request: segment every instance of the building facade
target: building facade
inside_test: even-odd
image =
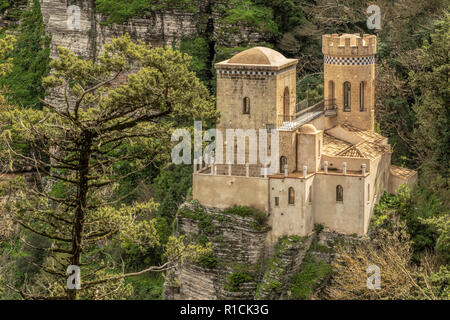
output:
[[[394,192],[403,182],[412,185],[418,177],[415,171],[391,165],[391,148],[386,138],[374,131],[374,109],[376,36],[372,35],[346,34],[341,35],[333,34],[322,36],[322,51],[324,55],[324,100],[314,105],[305,107],[304,103],[296,103],[296,59],[287,59],[281,54],[269,48],[257,47],[241,52],[230,59],[216,64],[217,78],[217,108],[222,115],[217,129],[225,133],[227,129],[267,129],[269,147],[274,133],[278,133],[278,154],[276,158],[276,171],[267,174],[262,164],[253,160],[251,154],[259,154],[259,145],[252,143],[250,137],[245,139],[245,155],[239,159],[236,146],[223,141],[224,154],[232,153],[228,161],[206,165],[202,161],[194,166],[193,187],[193,198],[206,206],[225,208],[236,205],[254,207],[267,212],[272,231],[268,240],[272,242],[284,235],[295,235],[304,236],[311,233],[315,224],[322,224],[326,229],[347,234],[366,234],[373,209],[384,191]]]

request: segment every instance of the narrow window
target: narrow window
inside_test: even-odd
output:
[[[336,188],[336,201],[338,202],[342,202],[343,200],[343,187],[340,185],[339,184]]]
[[[368,193],[367,197],[367,201],[370,201],[370,184],[368,184],[367,193]]]
[[[295,194],[293,186],[292,188],[291,186],[288,190],[288,202],[290,205],[294,205],[295,203]]]
[[[319,140],[318,147],[318,155],[320,158],[321,154],[321,140]]]
[[[344,111],[346,112],[350,112],[351,110],[351,86],[350,82],[345,82],[344,85],[344,90],[343,94],[344,100]]]
[[[312,186],[309,186],[309,190],[308,201],[310,204],[312,201]]]
[[[286,164],[287,164],[287,158],[283,156],[281,156],[280,159],[280,173],[284,173],[284,169]]]
[[[250,98],[246,97],[243,100],[243,114],[250,114]]]
[[[365,84],[366,83],[362,82],[360,84],[360,112],[363,112],[365,107],[365,102],[364,104],[365,96]]]
[[[283,98],[283,120],[285,121],[289,121],[290,116],[289,118],[290,110],[289,112],[290,106],[290,97],[289,88],[287,87],[285,87]]]
[[[330,80],[329,82],[328,89],[328,98],[331,100],[335,98],[334,85],[334,81]]]
[[[274,198],[275,202],[275,206],[278,207],[279,205],[279,197],[276,197]]]

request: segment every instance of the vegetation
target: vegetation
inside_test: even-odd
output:
[[[157,205],[153,200],[128,206],[114,199],[113,195],[118,183],[132,173],[142,171],[153,160],[155,151],[163,152],[170,139],[170,129],[178,126],[190,119],[207,119],[215,116],[207,90],[188,69],[189,59],[169,48],[161,49],[133,43],[127,35],[105,46],[105,51],[95,62],[80,59],[67,49],[59,48],[59,59],[50,63],[54,73],[43,80],[48,88],[60,88],[72,97],[62,109],[43,99],[43,111],[13,107],[0,114],[3,127],[3,150],[8,150],[10,164],[20,158],[36,169],[38,183],[31,188],[23,183],[17,187],[6,207],[16,223],[25,229],[50,240],[51,248],[40,248],[48,253],[46,260],[39,268],[42,272],[42,284],[31,289],[23,288],[17,290],[23,298],[49,297],[70,299],[83,298],[99,299],[130,295],[130,287],[123,282],[123,278],[148,272],[168,270],[185,259],[194,259],[199,255],[206,254],[210,249],[186,243],[183,237],[170,236],[166,244],[160,242],[156,219],[141,219],[157,210]],[[142,249],[163,246],[166,263],[130,273],[116,273],[108,267],[111,259],[102,252],[106,242],[117,242],[125,248],[135,244]],[[68,289],[61,280],[66,278],[66,271],[69,265],[80,266],[84,277],[82,290]],[[110,88],[111,83],[124,72],[129,71],[132,65],[140,65],[140,70],[129,75],[127,84]],[[34,149],[33,157],[22,153],[11,144],[17,135]],[[124,143],[141,146],[140,154],[125,152],[122,148]],[[117,163],[126,159],[133,170],[123,175]],[[64,198],[55,197],[51,187],[63,183]],[[48,190],[41,185],[51,186]]]
[[[153,48],[132,43],[127,37],[115,40],[95,62],[80,59],[65,49],[60,49],[60,58],[49,64],[49,39],[45,34],[39,0],[26,7],[28,0],[0,0],[0,176],[6,172],[35,172],[0,184],[0,193],[9,200],[0,209],[0,298],[18,299],[25,298],[160,299],[164,280],[159,273],[143,272],[164,270],[186,258],[206,268],[216,269],[220,263],[211,250],[210,238],[218,239],[216,222],[200,205],[189,211],[177,208],[192,197],[192,167],[169,165],[170,133],[176,128],[192,126],[192,120],[200,118],[209,126],[218,118],[214,110],[215,76],[214,64],[255,45],[272,47],[290,58],[298,58],[297,100],[308,99],[310,105],[321,100],[323,95],[323,56],[321,52],[321,35],[325,33],[368,33],[377,35],[376,100],[375,111],[377,132],[388,137],[393,150],[393,164],[419,169],[419,182],[413,189],[401,188],[398,195],[383,195],[371,222],[371,242],[342,243],[336,250],[342,256],[332,268],[309,254],[289,289],[292,299],[310,299],[321,282],[333,272],[333,281],[327,293],[328,298],[365,299],[448,299],[450,246],[449,203],[449,38],[450,22],[447,0],[420,1],[396,0],[357,1],[341,0],[332,1],[258,0],[209,1],[206,7],[193,0],[95,0],[96,11],[104,15],[104,24],[122,23],[136,16],[154,18],[165,10],[178,10],[194,15],[198,33],[190,38],[176,39],[170,48]],[[67,266],[81,262],[86,288],[77,295],[63,288]],[[266,214],[255,209],[236,206],[225,210],[224,214],[250,218],[255,231],[266,231]],[[189,236],[173,237],[177,214],[197,220],[202,233],[191,240]],[[382,267],[382,291],[369,291],[365,287],[368,262]],[[225,281],[232,292],[255,276],[253,271],[237,266]],[[382,12],[382,30],[368,30],[366,9],[370,3],[378,5]],[[69,95],[68,108],[52,105],[45,95],[56,88]],[[279,268],[281,247],[303,239],[283,238],[267,268],[275,273],[283,271]],[[268,279],[263,288],[277,293],[283,284],[275,279]],[[311,250],[326,255],[331,249],[313,241]],[[127,85],[117,85],[116,78],[131,71]],[[324,226],[318,225],[315,230],[318,235]]]
[[[322,283],[326,277],[332,274],[332,267],[328,264],[313,257],[311,253],[308,253],[303,262],[300,271],[294,276],[292,280],[292,284],[288,290],[288,295],[289,299],[296,300],[302,300],[311,299],[312,296],[318,285]]]
[[[50,54],[49,45],[50,38],[45,35],[44,24],[42,18],[41,9],[39,0],[34,0],[31,9],[24,11],[21,16],[21,23],[18,29],[19,34],[14,49],[10,54],[8,58],[13,59],[13,65],[11,71],[5,76],[0,79],[0,86],[5,87],[6,91],[5,96],[9,104],[16,104],[29,107],[41,107],[40,99],[44,98],[45,94],[45,90],[42,84],[42,79],[49,74],[49,52]]]

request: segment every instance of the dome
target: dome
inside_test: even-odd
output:
[[[280,53],[272,49],[264,47],[255,47],[241,52],[232,57],[227,63],[232,64],[240,64],[263,65],[267,65],[276,66],[283,65],[287,63],[291,60],[286,58]]]
[[[300,127],[300,132],[303,133],[309,134],[313,134],[317,133],[317,131],[314,125],[310,124],[306,124]]]

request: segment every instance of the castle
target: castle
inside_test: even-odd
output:
[[[257,47],[242,52],[225,61],[216,64],[217,78],[217,109],[222,114],[217,129],[267,129],[271,132],[277,132],[279,137],[279,158],[277,172],[270,174],[261,174],[261,164],[248,163],[249,152],[258,147],[246,142],[245,163],[214,164],[206,165],[202,162],[194,166],[193,183],[193,198],[206,206],[225,208],[237,205],[254,207],[268,213],[268,222],[272,229],[268,240],[272,242],[284,235],[295,235],[304,236],[311,233],[315,224],[321,224],[329,230],[347,234],[366,235],[373,208],[385,190],[392,193],[402,184],[412,185],[418,177],[415,171],[391,165],[391,148],[386,138],[374,131],[374,110],[376,35],[334,34],[322,36],[322,51],[324,55],[324,100],[311,106],[296,102],[296,66],[299,60],[286,58],[281,54],[269,48]]]

